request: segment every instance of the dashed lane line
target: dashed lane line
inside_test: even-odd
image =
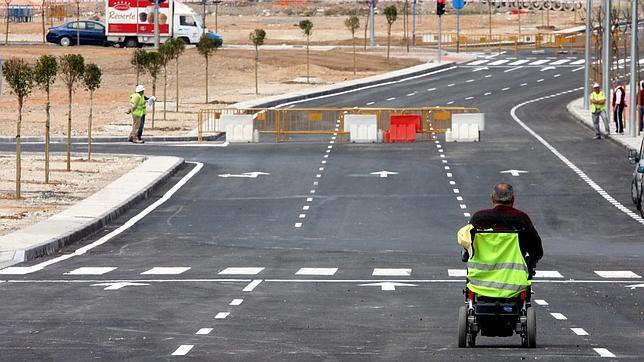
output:
[[[535,303],[542,306],[546,306],[550,304],[546,301],[542,299],[537,299],[536,298]]]
[[[201,328],[194,334],[199,335],[207,335],[211,333],[213,329],[214,328]]]
[[[389,97],[391,98],[387,98],[386,101],[391,101],[397,99],[394,97]]]
[[[587,336],[590,334],[587,332],[582,328],[570,328],[576,335],[583,336]]]
[[[242,304],[243,303],[243,299],[234,299],[228,304],[231,306],[238,306]]]
[[[194,346],[195,345],[182,345],[176,349],[172,354],[174,356],[183,356],[187,355]]]
[[[515,70],[521,69],[524,67],[520,66],[516,66],[518,67],[515,67],[508,69],[504,71],[506,73],[511,72]]]
[[[215,315],[214,319],[223,319],[227,318],[230,314],[229,312],[220,312]]]
[[[617,356],[608,350],[609,349],[603,348],[593,348],[594,351],[600,355],[600,357],[601,357],[613,358]]]
[[[550,313],[550,315],[554,318],[558,320],[567,320],[567,317],[564,315],[560,313]]]
[[[258,285],[262,283],[262,280],[254,280],[248,284],[242,291],[247,292],[252,292]]]

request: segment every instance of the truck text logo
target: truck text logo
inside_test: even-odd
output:
[[[130,5],[128,1],[116,1],[114,4],[113,8],[120,11],[126,11],[130,9]]]

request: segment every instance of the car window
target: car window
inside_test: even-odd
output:
[[[196,26],[194,19],[192,16],[180,16],[180,25],[185,26]]]
[[[104,29],[105,28],[101,25],[96,23],[91,22],[87,22],[86,24],[86,28],[89,30],[103,31]]]
[[[81,29],[81,30],[86,28],[86,23],[84,22],[72,22],[74,23],[70,23],[68,27],[74,29]]]

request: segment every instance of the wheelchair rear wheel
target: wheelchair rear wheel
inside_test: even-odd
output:
[[[459,308],[458,325],[458,347],[461,348],[467,347],[466,346],[468,332],[467,334],[467,322],[468,324],[467,315],[467,309],[464,305]]]

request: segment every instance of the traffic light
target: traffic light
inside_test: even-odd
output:
[[[437,0],[437,4],[436,13],[439,17],[445,13],[445,0]]]

